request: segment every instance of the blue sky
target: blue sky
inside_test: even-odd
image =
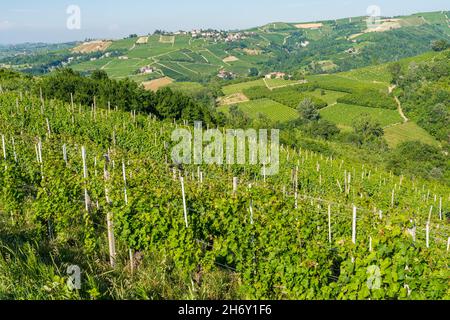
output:
[[[381,9],[381,15],[388,16],[428,11],[450,10],[450,0],[444,0],[318,0],[228,0],[224,1],[208,0],[130,0],[126,1],[100,0],[33,0],[0,0],[0,43],[42,42],[60,42],[90,38],[119,38],[132,33],[145,34],[156,29],[171,30],[201,28],[234,29],[252,27],[276,21],[298,22],[366,15],[367,6],[378,5]],[[68,5],[78,5],[81,10],[81,30],[67,30],[66,23],[69,16],[66,12]]]

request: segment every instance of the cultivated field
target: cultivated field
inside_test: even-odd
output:
[[[296,24],[295,27],[299,29],[317,29],[322,27],[323,25],[323,23],[309,23],[305,24]]]
[[[229,56],[225,58],[224,57],[223,62],[227,63],[230,62],[234,62],[240,60],[235,56]]]
[[[139,37],[137,41],[136,40],[136,44],[144,44],[148,43],[148,37]]]
[[[156,91],[160,88],[170,85],[173,81],[174,80],[168,77],[164,77],[162,78],[161,78],[145,82],[142,83],[145,89],[147,90]]]
[[[102,41],[96,41],[86,42],[74,48],[72,51],[78,53],[90,53],[100,51],[105,51],[112,43],[112,41],[106,41],[100,40]]]
[[[394,110],[390,110],[382,109],[343,104],[338,103],[338,104],[325,108],[320,111],[321,116],[325,119],[330,121],[344,128],[350,128],[354,124],[357,119],[366,114],[370,116],[374,120],[384,127],[398,123],[402,123],[402,119],[398,112]]]
[[[256,118],[260,113],[266,115],[270,119],[274,121],[278,121],[282,122],[292,120],[298,118],[298,113],[293,109],[284,105],[268,99],[259,99],[261,100],[256,100],[245,102],[238,104],[240,110],[241,110],[251,118]],[[230,106],[223,106],[218,108],[219,111],[227,112]]]
[[[238,84],[228,85],[223,87],[222,90],[225,95],[230,95],[236,93],[241,93],[246,89],[253,87],[264,87],[265,85],[263,79],[259,79],[257,80],[239,83]]]
[[[220,97],[218,100],[219,105],[230,105],[245,102],[249,101],[249,99],[242,93],[236,93],[224,97]]]

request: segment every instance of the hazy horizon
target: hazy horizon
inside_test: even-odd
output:
[[[251,28],[273,22],[305,22],[335,19],[367,15],[367,8],[371,5],[379,5],[382,16],[408,15],[413,13],[450,10],[450,6],[447,0],[430,0],[426,2],[414,0],[401,0],[394,3],[384,0],[375,1],[357,0],[346,0],[338,3],[331,0],[280,0],[276,2],[265,0],[256,1],[252,0],[244,1],[230,0],[226,3],[213,3],[203,0],[192,1],[188,3],[180,0],[168,0],[163,3],[138,0],[105,5],[106,1],[90,2],[86,0],[80,0],[75,2],[48,0],[44,0],[37,3],[27,0],[0,4],[0,45],[10,45],[28,43],[62,43],[83,40],[87,38],[96,38],[119,39],[131,34],[147,34],[159,29],[170,31],[214,28],[229,30]],[[66,12],[70,4],[80,7],[81,26],[80,30],[69,30],[66,24],[70,15]]]

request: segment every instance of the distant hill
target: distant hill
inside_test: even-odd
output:
[[[392,18],[382,18],[376,26],[369,25],[366,17],[360,17],[303,23],[293,23],[277,22],[246,30],[232,32],[209,30],[200,30],[139,36],[113,41],[101,46],[95,43],[85,43],[86,50],[72,50],[83,43],[47,47],[44,51],[26,51],[24,55],[21,48],[0,48],[0,65],[10,67],[34,74],[46,73],[58,67],[67,66],[83,73],[89,73],[97,69],[105,70],[110,77],[119,79],[127,76],[140,83],[158,78],[169,77],[176,81],[206,82],[219,76],[226,79],[278,71],[283,71],[295,75],[303,73],[326,73],[344,71],[377,63],[382,63],[420,54],[430,49],[431,42],[440,39],[450,39],[449,12],[432,12]],[[9,50],[9,55],[3,54]]]

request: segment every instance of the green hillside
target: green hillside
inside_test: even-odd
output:
[[[205,30],[195,35],[191,32],[142,35],[146,40],[140,42],[141,36],[112,41],[105,51],[80,54],[70,50],[80,44],[58,47],[58,51],[48,51],[31,55],[9,55],[0,59],[0,64],[35,74],[45,73],[60,65],[69,66],[78,71],[89,73],[96,69],[105,70],[109,76],[119,79],[136,75],[141,67],[152,66],[158,70],[156,74],[139,76],[139,81],[151,80],[157,77],[168,76],[178,81],[190,81],[203,82],[216,78],[219,70],[232,72],[234,77],[246,77],[252,72],[264,74],[274,71],[281,71],[296,75],[303,73],[316,73],[343,71],[379,63],[387,62],[419,54],[429,50],[431,41],[450,38],[450,32],[446,13],[434,12],[395,18],[395,27],[378,32],[367,33],[367,26],[364,17],[336,20],[305,23],[271,23],[259,28],[232,32]],[[50,45],[47,50],[53,50]]]

